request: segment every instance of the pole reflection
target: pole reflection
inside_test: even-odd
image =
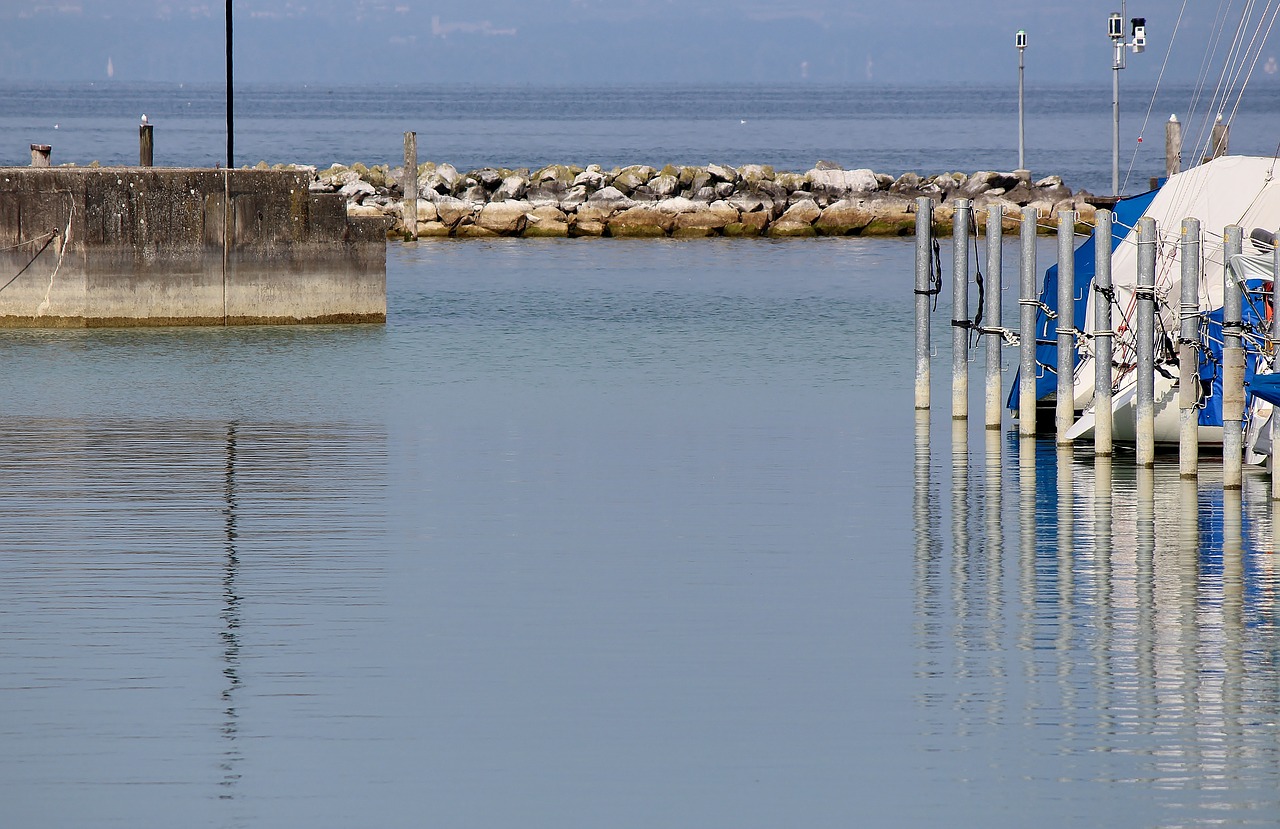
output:
[[[243,757],[238,743],[239,719],[235,696],[241,685],[240,670],[240,652],[241,598],[237,590],[236,581],[240,564],[237,547],[237,503],[236,480],[237,425],[233,422],[227,425],[224,482],[224,510],[225,560],[222,583],[223,603],[221,618],[224,626],[220,633],[223,645],[222,655],[224,664],[223,671],[227,684],[221,693],[223,708],[222,735],[226,741],[220,766],[223,772],[220,799],[233,798],[233,790],[240,779],[239,765]]]
[[[942,638],[932,638],[928,697],[941,713],[927,725],[932,742],[979,736],[987,729],[1026,729],[1032,752],[1058,756],[1085,781],[1151,786],[1187,823],[1208,820],[1218,810],[1240,808],[1242,790],[1248,792],[1249,807],[1280,815],[1280,770],[1273,761],[1280,710],[1280,635],[1276,632],[1277,578],[1267,480],[1247,480],[1243,489],[1223,492],[1218,481],[1179,478],[1176,465],[1140,468],[1125,456],[1077,462],[1069,448],[1057,451],[1048,441],[1012,437],[1008,479],[999,441],[988,441],[982,482],[970,480],[967,432],[955,429],[952,436],[950,581],[937,578],[938,549],[928,531],[938,523],[922,510],[929,488],[925,438],[916,432],[918,604]],[[1017,485],[1017,522],[1007,526],[1001,517],[1005,480]],[[1004,544],[1019,552],[1015,579],[1003,578]],[[970,524],[971,505],[981,504],[981,520]],[[1016,694],[1010,683],[1026,685]]]

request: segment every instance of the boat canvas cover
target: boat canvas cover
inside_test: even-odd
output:
[[[1270,157],[1224,156],[1170,177],[1155,196],[1144,215],[1154,218],[1157,224],[1156,287],[1159,298],[1157,328],[1176,335],[1181,287],[1181,238],[1183,217],[1200,219],[1202,244],[1203,275],[1198,291],[1200,311],[1221,309],[1223,298],[1223,230],[1230,225],[1241,225],[1247,240],[1253,228],[1273,231],[1280,227],[1280,179],[1276,175],[1280,160]],[[1138,247],[1136,226],[1125,235],[1112,260],[1112,280],[1118,309],[1113,309],[1113,324],[1117,332],[1117,349],[1125,342],[1132,343],[1136,308],[1134,294],[1137,278]],[[1095,330],[1094,305],[1100,298],[1095,292],[1086,291],[1087,312],[1079,327],[1088,333]],[[1085,339],[1084,356],[1091,356],[1090,340]]]

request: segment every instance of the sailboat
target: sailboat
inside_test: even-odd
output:
[[[1223,156],[1169,178],[1158,190],[1116,203],[1112,263],[1112,295],[1107,298],[1092,289],[1094,254],[1092,239],[1075,251],[1077,329],[1081,330],[1074,374],[1074,408],[1080,415],[1066,437],[1073,440],[1090,437],[1093,426],[1095,304],[1113,302],[1113,438],[1120,443],[1136,440],[1136,295],[1138,260],[1137,225],[1141,217],[1153,217],[1157,227],[1155,283],[1156,329],[1155,441],[1174,444],[1179,442],[1178,375],[1176,340],[1180,323],[1182,219],[1190,216],[1200,220],[1202,231],[1198,313],[1199,443],[1222,443],[1222,399],[1223,305],[1225,280],[1234,280],[1242,287],[1246,384],[1258,373],[1271,370],[1272,357],[1268,343],[1274,240],[1272,230],[1280,227],[1280,157]],[[1056,320],[1042,310],[1037,328],[1038,360],[1046,369],[1036,378],[1038,398],[1050,396],[1057,386],[1051,367],[1055,359]],[[1250,392],[1246,404],[1247,433],[1257,438],[1271,411],[1271,403]],[[1246,250],[1227,261],[1222,231],[1230,224],[1243,228]],[[1047,274],[1042,299],[1050,309],[1057,290],[1056,267]],[[1255,462],[1268,447],[1254,440],[1246,444]],[[1010,396],[1011,407],[1017,404],[1017,387]]]

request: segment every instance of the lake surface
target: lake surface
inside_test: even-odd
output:
[[[659,85],[612,87],[552,87],[473,85],[402,85],[338,87],[247,85],[235,89],[235,163],[403,164],[403,131],[417,131],[419,160],[451,163],[463,171],[487,166],[537,168],[551,163],[622,165],[770,164],[781,170],[806,171],[820,159],[889,174],[1013,169],[1018,165],[1016,80],[1007,86],[739,85]],[[138,157],[138,122],[143,113],[154,125],[155,163],[160,166],[209,166],[226,162],[225,88],[219,85],[86,83],[46,85],[0,81],[0,165],[27,165],[31,142],[53,145],[53,163],[135,164]],[[1112,115],[1110,78],[1096,86],[1030,87],[1025,91],[1026,163],[1036,176],[1061,175],[1069,186],[1099,194],[1111,191]],[[1123,193],[1145,192],[1150,177],[1164,175],[1164,124],[1173,112],[1183,121],[1186,164],[1209,146],[1205,117],[1224,105],[1183,86],[1143,87],[1122,82],[1120,168]],[[1278,151],[1274,126],[1280,111],[1280,85],[1258,82],[1235,109],[1227,108],[1233,154],[1271,155]]]
[[[911,241],[825,239],[808,241],[500,240],[389,246],[387,326],[0,332],[6,392],[0,415],[0,795],[7,825],[58,827],[462,827],[1095,826],[1274,826],[1280,819],[1280,584],[1265,477],[1252,473],[1237,500],[1223,495],[1210,463],[1199,488],[1180,484],[1175,466],[1140,475],[1122,455],[1110,470],[949,417],[949,309],[935,313],[935,411],[921,419],[912,410]]]

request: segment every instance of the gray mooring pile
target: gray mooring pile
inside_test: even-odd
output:
[[[952,218],[952,420],[968,420],[968,370],[972,335],[985,339],[987,347],[985,425],[989,431],[1002,428],[1001,349],[1005,343],[1018,346],[1021,378],[1017,412],[1021,457],[1033,459],[1038,426],[1035,382],[1024,382],[1036,376],[1036,316],[1041,307],[1035,249],[1039,213],[1032,207],[1021,208],[1020,235],[1019,328],[1004,328],[999,313],[1003,279],[1001,264],[1002,230],[1009,221],[1001,206],[987,206],[985,218],[987,254],[985,294],[995,296],[987,324],[979,325],[968,318],[970,227],[977,227],[974,204],[966,199],[956,199]],[[1179,468],[1182,479],[1197,480],[1202,448],[1198,440],[1198,378],[1196,374],[1200,311],[1197,292],[1202,276],[1200,221],[1187,217],[1181,227],[1182,294],[1179,298]],[[1157,229],[1155,219],[1143,216],[1137,225],[1136,410],[1135,462],[1141,470],[1156,463],[1155,424],[1156,259]],[[1058,251],[1057,360],[1053,368],[1058,378],[1053,434],[1060,449],[1070,453],[1074,446],[1067,434],[1075,422],[1074,399],[1075,354],[1081,327],[1074,318],[1074,237],[1080,217],[1069,209],[1057,214]],[[1223,430],[1222,455],[1223,487],[1230,490],[1242,487],[1245,359],[1241,291],[1235,278],[1224,281]],[[931,304],[942,289],[942,269],[931,234],[933,200],[921,197],[917,199],[915,301],[916,362],[915,407],[919,412],[930,409]],[[1095,302],[1095,354],[1093,455],[1108,464],[1114,452],[1112,412],[1112,323],[1110,302]],[[1096,250],[1094,290],[1106,296],[1111,289],[1112,212],[1099,208],[1092,220]],[[1233,225],[1224,229],[1226,259],[1242,251],[1243,228]],[[1280,340],[1280,313],[1273,316],[1267,345],[1273,349]],[[1280,500],[1280,475],[1275,474],[1276,453],[1271,453],[1273,500]],[[1273,280],[1272,307],[1280,307],[1280,280]],[[1280,446],[1280,425],[1273,418],[1273,445]],[[1274,246],[1274,264],[1280,273],[1280,245]]]

